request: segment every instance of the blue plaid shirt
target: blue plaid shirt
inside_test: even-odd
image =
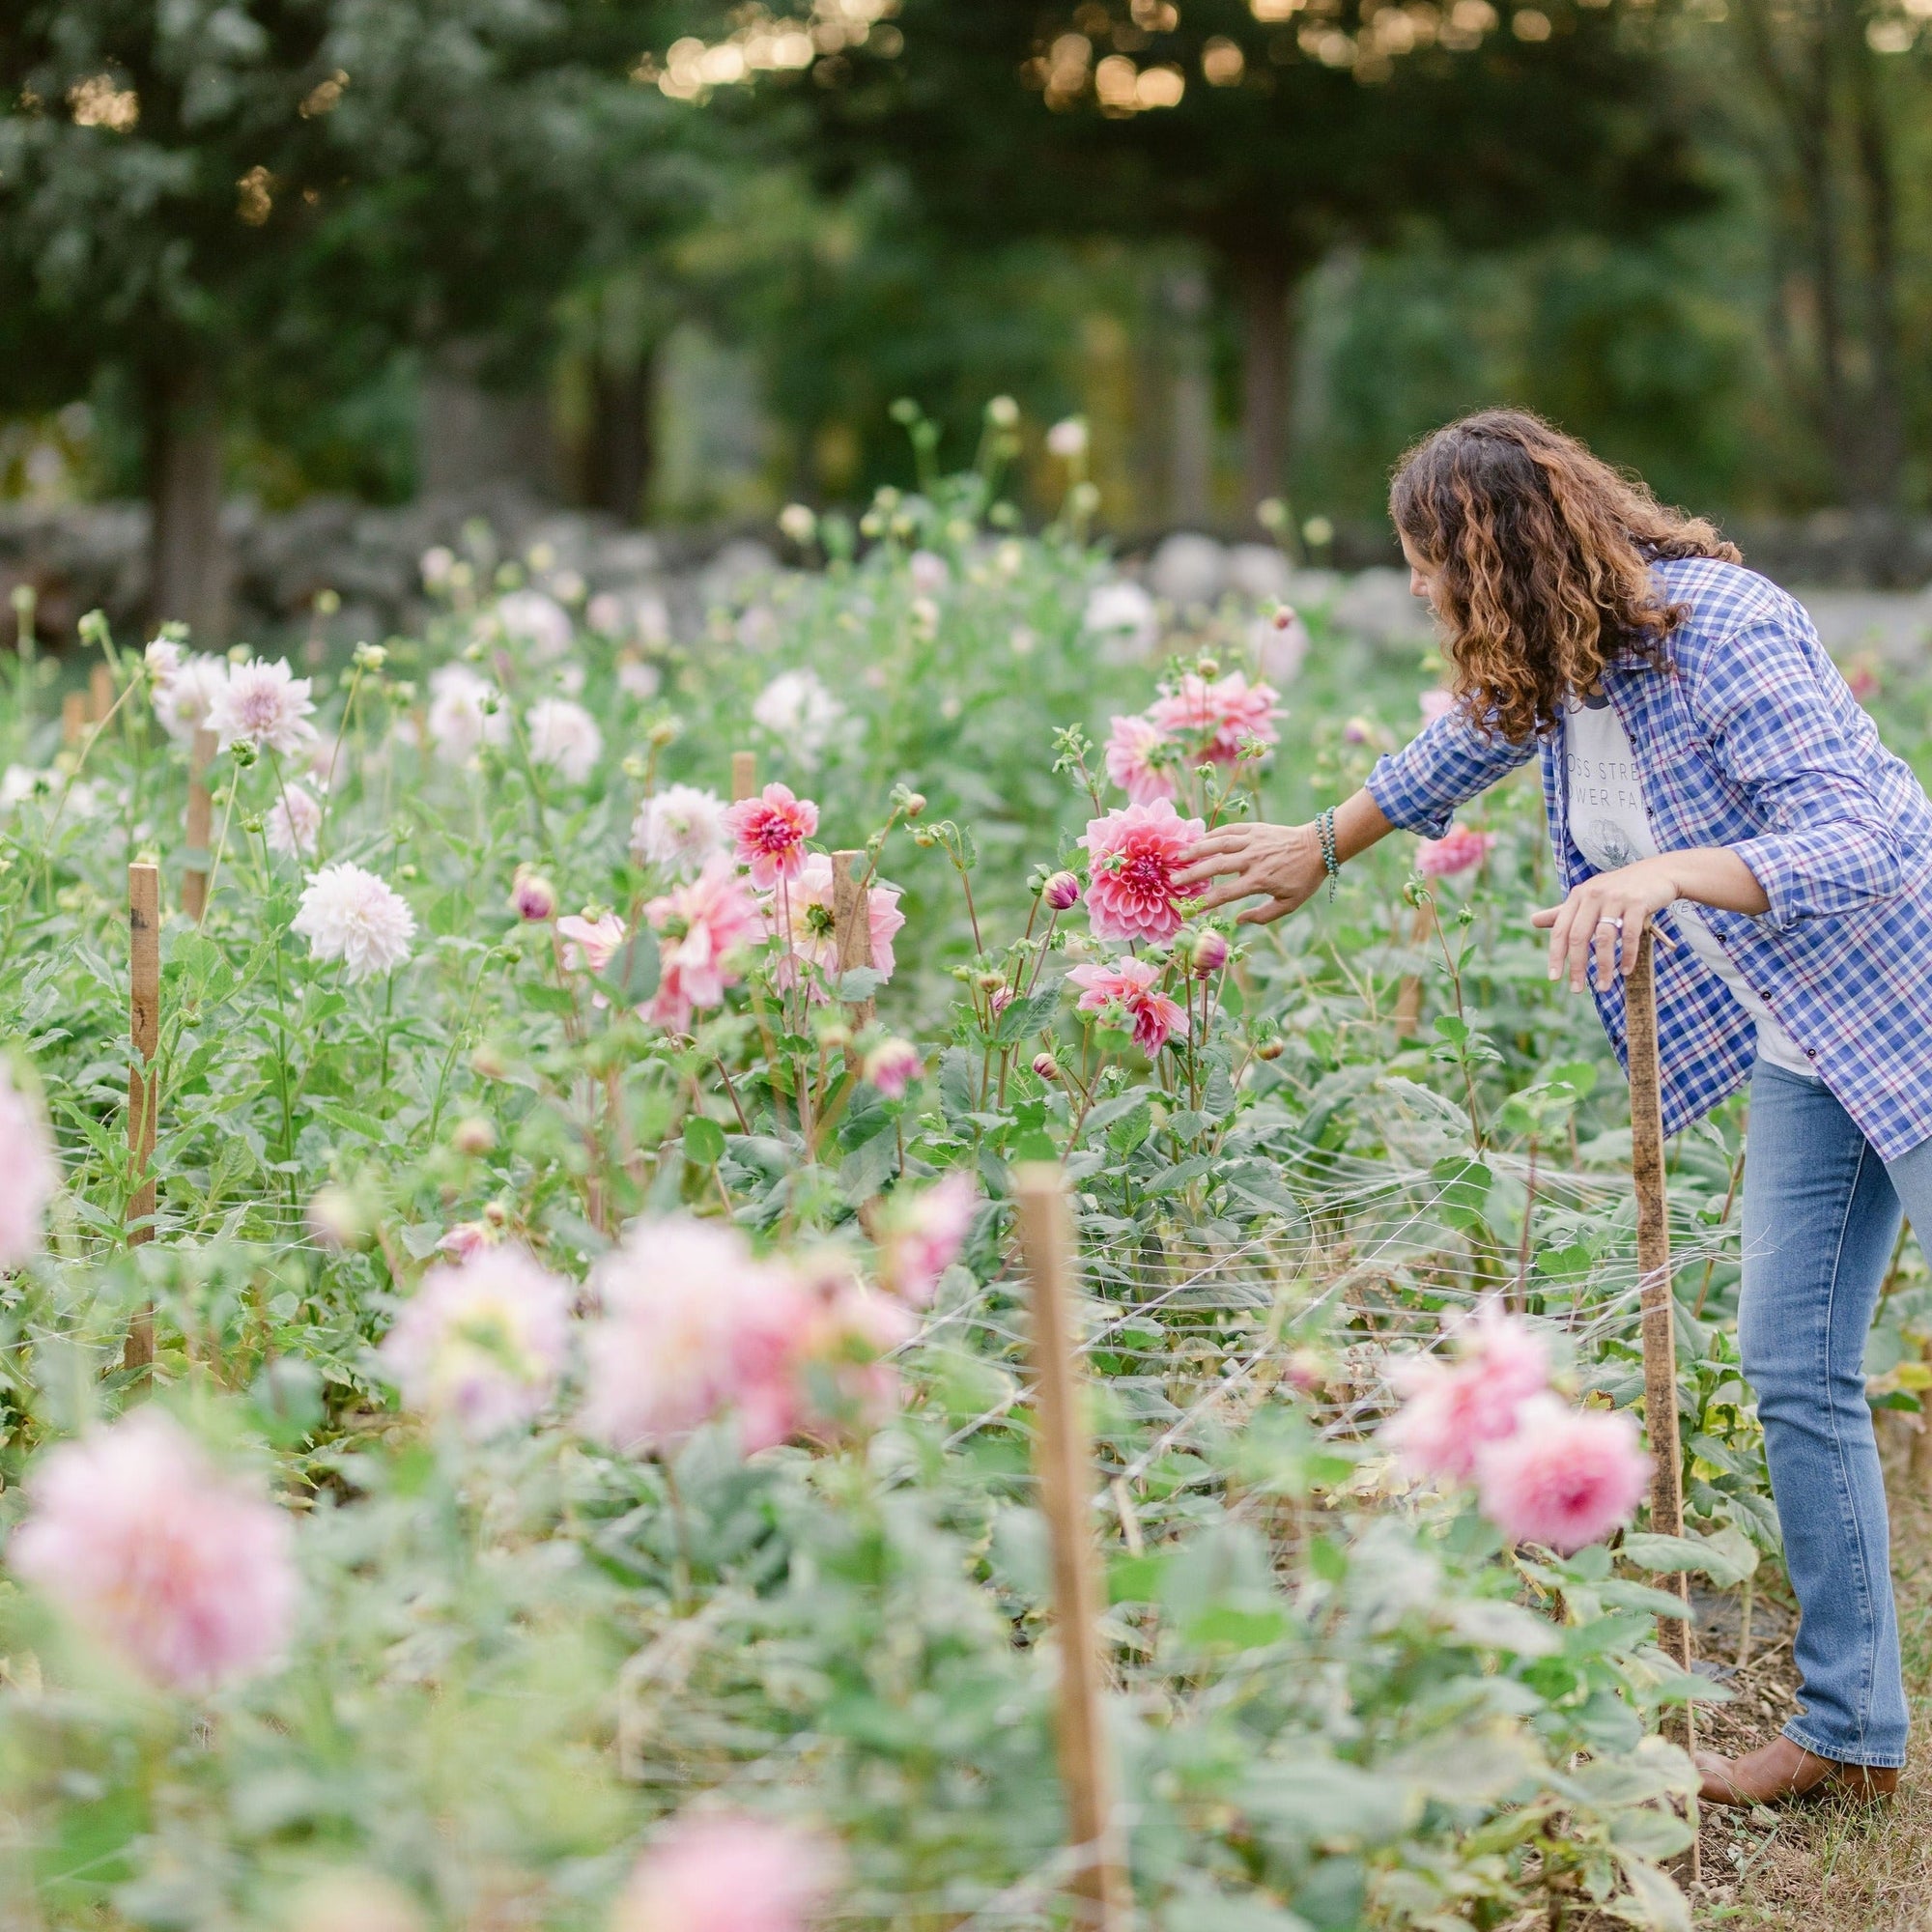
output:
[[[1740,973],[1804,1052],[1882,1158],[1890,1161],[1932,1137],[1932,807],[1909,766],[1886,749],[1794,599],[1753,572],[1708,558],[1657,563],[1659,588],[1690,613],[1667,642],[1668,667],[1615,666],[1604,681],[1632,744],[1659,851],[1726,845],[1750,867],[1770,904],[1759,917],[1707,908],[1707,923]],[[1456,809],[1541,752],[1547,818],[1566,892],[1594,873],[1569,836],[1563,729],[1520,747],[1490,741],[1454,711],[1373,769],[1367,787],[1393,825],[1440,837]],[[1745,1081],[1755,1059],[1755,1023],[1681,940],[1666,913],[1656,961],[1664,1127],[1674,1133],[1701,1117]],[[1622,980],[1594,997],[1620,1062],[1627,1059]]]

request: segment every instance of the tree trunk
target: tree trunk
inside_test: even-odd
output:
[[[592,403],[593,416],[588,437],[586,493],[590,504],[631,525],[642,520],[647,510],[655,454],[654,400],[656,368],[655,351],[646,351],[614,365],[600,357],[593,373]]]
[[[1264,499],[1282,494],[1286,474],[1290,384],[1291,300],[1294,278],[1289,259],[1276,254],[1249,254],[1235,263],[1242,327],[1242,428],[1245,507],[1251,511]]]
[[[1166,518],[1175,526],[1203,528],[1211,515],[1214,422],[1212,380],[1206,324],[1210,295],[1204,275],[1191,268],[1168,275],[1162,293],[1171,323],[1169,372],[1171,408]]]
[[[222,532],[223,432],[221,405],[212,371],[203,363],[183,357],[156,365],[149,375],[146,436],[147,489],[151,512],[149,614],[153,624],[171,619],[187,624],[199,647],[217,650],[227,639],[228,559]]]
[[[1852,72],[1857,152],[1868,231],[1866,320],[1870,369],[1862,501],[1889,509],[1899,506],[1904,483],[1904,435],[1897,288],[1897,205],[1891,135],[1879,94],[1874,55],[1864,43],[1860,21],[1853,19],[1855,37],[1847,50]]]

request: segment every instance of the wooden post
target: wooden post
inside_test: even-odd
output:
[[[757,794],[757,759],[754,751],[734,751],[731,755],[731,789],[733,803],[741,802]]]
[[[88,702],[85,693],[71,691],[64,695],[62,709],[62,743],[64,748],[74,748],[80,744],[86,730]]]
[[[158,869],[155,865],[135,863],[128,867],[130,948],[130,1037],[137,1062],[129,1071],[128,1141],[130,1169],[138,1181],[128,1203],[128,1220],[138,1223],[156,1212],[156,1189],[152,1170],[158,1098],[158,986],[159,888]],[[138,1311],[129,1328],[124,1352],[124,1364],[130,1369],[151,1366],[155,1350],[153,1308]],[[153,1239],[152,1226],[129,1228],[130,1247]]]
[[[88,722],[99,724],[106,720],[117,698],[112,671],[106,664],[100,662],[93,667],[90,673],[88,699]]]
[[[1080,1860],[1067,1887],[1080,1921],[1094,1932],[1122,1932],[1130,1905],[1128,1879],[1113,1813],[1112,1778],[1101,1703],[1103,1663],[1097,1634],[1101,1602],[1094,1525],[1094,1466],[1080,1402],[1072,1328],[1072,1235],[1064,1176],[1058,1164],[1027,1162],[1012,1169],[1020,1246],[1030,1284],[1031,1350],[1037,1419],[1036,1462],[1051,1548],[1053,1602],[1059,1648],[1058,1755],[1067,1807],[1069,1839]]]
[[[1627,1037],[1645,1390],[1646,1426],[1654,1466],[1650,1500],[1652,1532],[1671,1536],[1683,1535],[1682,1469],[1674,1335],[1674,1300],[1663,1156],[1660,1058],[1654,973],[1654,935],[1647,923],[1625,977]],[[1685,1671],[1691,1667],[1689,1576],[1679,1571],[1670,1586],[1687,1605],[1684,1619],[1660,1619],[1661,1645]],[[1688,1752],[1694,1748],[1694,1705],[1679,1706],[1664,1722],[1664,1734]],[[1698,1874],[1697,1809],[1694,1797],[1689,1810],[1694,1837],[1685,1857],[1691,1880]]]
[[[1418,1032],[1424,983],[1422,975],[1406,975],[1400,983],[1394,1014],[1395,1033],[1398,1039],[1410,1038]],[[1419,949],[1426,946],[1433,933],[1435,922],[1435,908],[1432,902],[1425,901],[1415,907],[1409,934],[1410,947]]]
[[[869,892],[863,884],[868,869],[866,852],[843,850],[832,853],[835,937],[839,974],[873,966],[869,915]],[[869,997],[850,1004],[854,1026],[862,1029],[875,1017],[875,1002]]]
[[[186,862],[182,880],[181,898],[183,912],[198,923],[205,912],[209,882],[210,843],[212,833],[212,800],[206,775],[217,749],[217,734],[205,727],[196,728],[191,742],[185,827]]]

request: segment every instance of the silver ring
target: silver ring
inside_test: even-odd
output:
[[[1605,926],[1609,926],[1619,931],[1624,927],[1622,919],[1605,916],[1597,923],[1597,930]]]

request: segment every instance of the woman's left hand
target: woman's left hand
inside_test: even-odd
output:
[[[1584,991],[1594,952],[1596,986],[1606,991],[1618,972],[1634,960],[1636,946],[1651,917],[1683,895],[1668,859],[1661,857],[1645,860],[1592,878],[1574,888],[1562,905],[1534,912],[1531,924],[1550,930],[1548,978],[1555,981],[1567,971],[1572,991]]]

